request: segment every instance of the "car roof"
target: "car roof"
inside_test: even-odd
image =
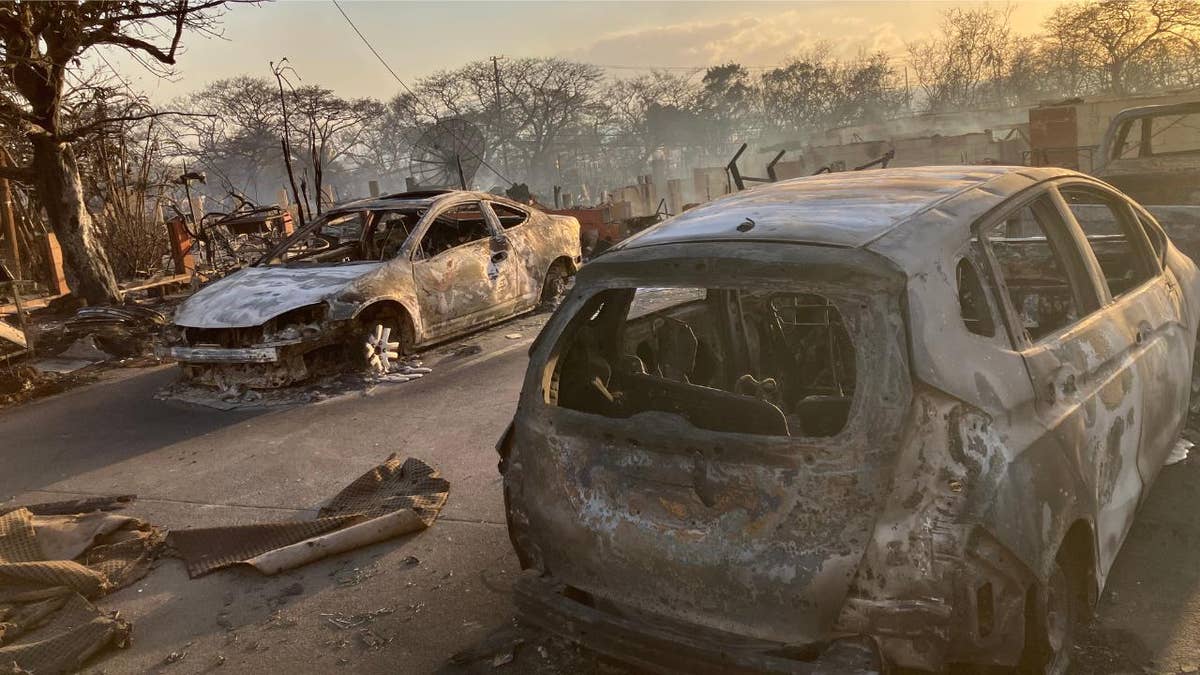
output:
[[[430,189],[397,193],[349,201],[335,205],[328,210],[332,212],[364,210],[383,210],[401,208],[428,208],[436,203],[457,198],[468,197],[519,206],[519,204],[499,195],[490,193],[449,189]]]
[[[782,181],[747,190],[706,203],[639,233],[613,249],[634,249],[654,245],[695,241],[771,241],[853,248],[863,247],[898,229],[912,225],[924,212],[983,192],[1005,198],[1031,182],[1076,172],[1055,168],[985,165],[977,166],[931,166],[830,173]],[[1016,173],[1026,178],[1017,182],[1001,180]]]

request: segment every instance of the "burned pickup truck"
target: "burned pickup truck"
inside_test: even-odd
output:
[[[296,383],[320,372],[336,370],[350,363],[386,374],[396,358],[422,346],[457,336],[558,300],[580,263],[579,224],[574,218],[548,215],[495,195],[463,191],[439,190],[398,194],[340,205],[296,232],[252,266],[217,281],[189,298],[174,314],[177,342],[164,352],[180,362],[187,380],[201,385],[270,388]]]
[[[960,663],[1022,668],[1023,672],[1064,673],[1071,654],[1072,636],[1100,592],[1137,509],[1180,435],[1186,417],[1200,300],[1200,274],[1141,206],[1098,180],[1061,168],[927,167],[802,178],[742,192],[692,210],[635,236],[589,263],[534,345],[514,423],[499,444],[510,537],[526,573],[514,587],[522,618],[616,657],[661,672],[877,672],[890,667],[937,670]]]
[[[1200,205],[1200,100],[1177,104],[1143,106],[1124,110],[1113,118],[1101,143],[1099,164],[1093,173],[1145,205]]]

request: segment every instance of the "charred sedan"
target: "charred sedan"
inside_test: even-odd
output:
[[[495,195],[449,190],[405,193],[341,205],[300,230],[255,264],[208,286],[187,300],[174,315],[180,341],[166,352],[181,363],[187,380],[203,385],[266,388],[290,385],[318,372],[353,363],[385,373],[396,355],[494,323],[559,298],[580,263],[579,224],[574,218],[549,215]]]
[[[1074,630],[1098,596],[1133,518],[1185,423],[1200,302],[1200,276],[1143,208],[1101,181],[1063,169],[1010,167],[925,167],[802,178],[743,192],[687,212],[628,240],[590,263],[535,344],[515,421],[499,444],[510,535],[527,574],[516,584],[516,600],[526,620],[655,671],[873,672],[890,666],[935,670],[963,662],[1061,674],[1067,668]]]

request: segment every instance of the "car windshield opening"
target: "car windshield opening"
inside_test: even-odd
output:
[[[327,213],[295,232],[261,260],[257,264],[300,263],[341,263],[388,260],[399,252],[423,214],[421,209],[395,209],[386,211],[343,211]]]
[[[608,290],[589,300],[569,326],[553,373],[552,404],[584,412],[619,418],[650,412],[679,415],[696,427],[714,431],[767,435],[823,437],[838,435],[847,424],[857,384],[856,352],[837,306],[828,298],[816,293],[758,290],[683,288],[641,288]]]

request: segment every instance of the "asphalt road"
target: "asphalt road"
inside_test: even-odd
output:
[[[441,670],[485,672],[620,672],[620,668],[590,659],[567,646],[514,630],[509,590],[518,566],[507,539],[494,444],[514,411],[529,344],[544,317],[523,318],[426,355],[435,372],[422,379],[298,407],[225,412],[153,399],[155,392],[175,378],[173,367],[118,372],[93,385],[0,413],[0,500],[50,501],[82,496],[136,492],[139,500],[125,511],[167,528],[210,526],[312,516],[323,501],[392,452],[420,458],[437,467],[451,484],[450,500],[435,525],[425,532],[335,557],[273,578],[234,568],[189,581],[180,560],[163,559],[144,580],[99,601],[102,609],[117,610],[134,625],[132,646],[97,659],[88,672],[121,673],[294,672],[423,673]],[[1076,673],[1200,672],[1200,458],[1165,469],[1116,565],[1097,619],[1077,657]],[[373,614],[371,621],[353,629],[338,629],[327,617]],[[478,353],[463,356],[450,353],[461,344],[479,345]],[[447,659],[465,649],[471,658],[451,665]]]

